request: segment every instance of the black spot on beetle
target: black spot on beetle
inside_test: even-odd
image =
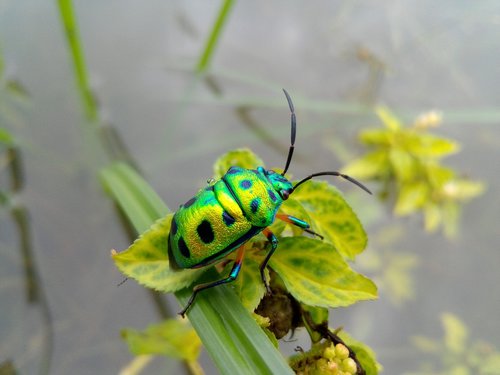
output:
[[[178,241],[178,246],[179,250],[184,257],[186,258],[190,258],[191,256],[190,252],[183,238],[181,236]]]
[[[249,189],[252,185],[252,181],[248,180],[244,180],[240,182],[240,187],[244,189]]]
[[[175,236],[176,232],[177,233],[178,228],[175,218],[175,216],[172,220],[170,232],[171,232],[171,234]]]
[[[230,225],[234,224],[235,220],[228,212],[224,211],[223,210],[222,216],[223,222],[224,222],[226,226],[232,226]]]
[[[205,191],[213,191],[214,190],[214,186],[212,185],[208,186],[205,188]]]
[[[196,199],[196,197],[194,197],[190,199],[183,205],[185,209],[186,208],[187,208],[191,206],[195,203]]]
[[[196,230],[201,240],[206,244],[211,243],[214,239],[214,232],[212,227],[209,221],[205,220],[203,220],[198,226]]]
[[[273,191],[269,189],[268,190],[268,194],[270,198],[273,202],[276,202],[277,198]]]
[[[260,199],[256,198],[252,200],[250,206],[252,213],[256,213],[259,207],[259,200]]]

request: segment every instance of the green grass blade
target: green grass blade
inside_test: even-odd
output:
[[[85,110],[88,119],[93,121],[97,119],[97,103],[93,95],[88,82],[87,71],[84,56],[83,49],[81,45],[79,31],[77,25],[71,0],[58,0],[58,4],[61,17],[64,27],[65,34],[71,51],[77,83]]]
[[[235,1],[233,0],[224,0],[221,8],[205,46],[204,50],[199,60],[197,65],[196,70],[199,73],[206,71],[209,65],[211,59],[214,53],[216,45],[220,37],[221,32],[224,25],[228,17],[230,10],[233,5]]]
[[[261,329],[243,306],[234,292],[230,287],[224,285],[204,291],[198,297],[187,315],[221,374],[289,374],[293,373],[280,353],[272,344]],[[130,167],[122,163],[114,163],[101,171],[101,178],[105,187],[134,226],[138,233],[145,231],[153,222],[167,213],[169,209],[142,178]],[[187,288],[175,294],[182,306],[186,303],[191,293],[191,289]],[[212,278],[217,276],[212,269]]]

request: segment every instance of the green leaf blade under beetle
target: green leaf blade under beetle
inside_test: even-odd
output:
[[[312,220],[311,224],[314,230],[325,236],[325,240],[331,242],[340,253],[351,260],[365,249],[367,242],[367,236],[358,218],[354,212],[337,189],[326,182],[318,181],[310,181],[300,186],[288,199],[298,201],[303,205]]]
[[[288,290],[298,301],[312,306],[329,307],[338,307],[350,305],[358,301],[377,298],[377,289],[374,283],[364,276],[353,271],[334,246],[326,242],[304,237],[288,237],[280,239],[279,248],[270,260],[270,267],[280,275]]]
[[[158,195],[136,171],[126,164],[117,162],[101,170],[100,176],[105,189],[110,193],[124,213],[127,216],[138,233],[146,231],[152,224],[156,220],[164,216],[169,212],[168,208]]]

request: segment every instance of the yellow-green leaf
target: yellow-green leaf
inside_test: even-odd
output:
[[[394,210],[395,214],[402,216],[407,215],[416,211],[423,206],[429,198],[429,189],[428,185],[424,182],[410,182],[402,185],[400,188],[396,204]]]
[[[280,210],[288,215],[291,215],[307,222],[312,225],[312,220],[307,211],[299,201],[294,199],[295,193],[293,196],[284,202]],[[276,219],[270,228],[275,234],[279,236],[283,231],[285,229],[278,225],[285,222]],[[287,224],[289,228],[295,236],[301,234],[302,230],[296,226]],[[275,225],[277,230],[281,229],[280,233],[275,231]],[[312,230],[316,230],[313,225]]]
[[[260,276],[259,264],[255,259],[250,256],[247,256],[244,261],[237,279],[233,284],[236,292],[240,298],[244,306],[251,312],[255,310],[263,296],[264,296],[265,290],[263,283]],[[268,273],[267,276],[269,278]]]
[[[384,126],[389,129],[394,131],[398,130],[402,128],[402,125],[398,118],[394,116],[394,115],[388,108],[383,106],[380,106],[376,108],[376,113],[379,118],[382,122]]]
[[[170,319],[157,324],[151,325],[144,331],[140,331],[133,329],[126,329],[122,331],[122,336],[127,342],[130,350],[134,355],[153,354],[164,355],[189,361],[193,361],[197,359],[199,355],[201,347],[201,342],[194,329],[185,321]]]
[[[364,250],[367,242],[367,236],[358,218],[341,194],[337,189],[326,182],[316,181],[309,181],[298,188],[289,198],[300,202],[309,214],[314,230],[325,236],[325,240],[334,244],[336,249],[343,255],[351,259]]]
[[[305,237],[287,237],[281,239],[278,249],[270,261],[270,267],[280,275],[288,290],[298,301],[312,306],[329,307],[347,306],[360,300],[373,299],[377,298],[377,288],[372,281],[352,270],[334,246],[326,242]]]
[[[112,255],[116,265],[126,276],[134,279],[143,285],[164,292],[174,292],[183,288],[191,284],[205,269],[187,270],[172,270],[169,265],[167,246],[167,241],[171,220],[173,215],[170,214],[165,217],[157,221],[145,232],[126,250],[119,253],[113,252]]]
[[[361,158],[354,160],[342,169],[342,173],[361,179],[368,179],[386,176],[390,171],[390,166],[388,160],[388,153],[384,150],[380,150],[365,155]]]
[[[246,148],[242,148],[230,151],[218,158],[214,165],[214,179],[220,179],[224,175],[231,166],[237,166],[243,168],[249,169],[253,169],[259,166],[265,166],[262,160],[250,150]]]

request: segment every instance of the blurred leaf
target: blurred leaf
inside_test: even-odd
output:
[[[441,316],[441,321],[443,325],[445,335],[444,338],[445,345],[447,349],[455,353],[461,353],[465,352],[466,348],[466,341],[468,337],[468,332],[467,328],[464,324],[460,319],[454,315],[450,313],[443,313]]]
[[[409,154],[401,148],[394,147],[390,149],[389,155],[389,159],[397,179],[399,183],[414,180],[417,172],[416,167],[416,162],[414,158]]]
[[[138,331],[134,329],[123,329],[122,334],[123,338],[127,341],[130,351],[135,355],[150,354],[156,354],[168,356],[189,361],[194,361],[198,358],[201,348],[201,341],[192,327],[185,321],[170,319],[157,324],[151,325],[144,331]]]
[[[392,302],[399,304],[413,297],[414,291],[413,279],[411,276],[411,272],[419,263],[418,257],[413,254],[405,253],[392,253],[387,264],[386,262],[383,271],[383,277],[385,289],[386,289]]]
[[[393,131],[394,131],[398,130],[402,128],[402,124],[400,122],[387,107],[382,106],[378,106],[375,111],[377,115],[382,122],[384,126],[389,129]]]
[[[347,306],[360,300],[377,298],[377,292],[376,287],[371,280],[353,271],[342,257],[332,245],[325,242],[304,237],[285,237],[280,240],[280,246],[270,261],[271,268],[279,274],[286,286],[288,291],[298,300],[303,303],[314,306],[331,307]]]
[[[427,202],[424,207],[424,212],[425,230],[429,232],[435,231],[440,225],[442,220],[442,216],[440,207],[436,204],[431,202]]]
[[[500,374],[500,353],[494,353],[494,354],[490,356],[483,360],[479,367],[480,371],[480,374],[489,375],[496,375]]]
[[[407,142],[407,148],[409,152],[416,156],[425,158],[429,157],[436,158],[442,157],[459,151],[460,147],[458,143],[454,141],[432,135],[418,132],[420,133],[415,133],[416,136],[412,137],[412,142]]]
[[[431,163],[426,163],[425,166],[426,171],[425,175],[429,180],[431,188],[438,194],[440,188],[441,188],[455,176],[455,172],[451,169],[443,166],[433,162]]]
[[[145,232],[126,250],[122,252],[111,254],[116,265],[126,276],[134,279],[143,285],[164,292],[174,292],[190,285],[205,269],[172,270],[169,265],[167,246],[167,240],[173,214],[169,214],[164,218],[158,220]]]
[[[388,161],[387,152],[384,150],[380,150],[369,153],[362,157],[353,161],[342,169],[342,173],[361,179],[371,179],[390,174],[391,170]]]
[[[461,207],[457,202],[446,202],[442,208],[442,212],[444,231],[445,235],[449,238],[455,238],[458,233],[458,225],[460,217]]]
[[[17,96],[21,98],[28,98],[30,95],[26,88],[24,87],[20,81],[13,79],[6,81],[6,88],[9,93]]]
[[[449,375],[470,375],[472,374],[470,370],[464,365],[454,365],[453,368],[449,370]]]
[[[244,261],[243,265],[237,278],[233,285],[237,294],[240,298],[244,306],[251,312],[255,310],[265,293],[265,289],[260,276],[259,263],[254,258],[247,256]]]
[[[312,221],[312,227],[321,234],[325,236],[325,240],[330,241],[341,254],[351,260],[365,249],[367,241],[367,236],[358,218],[341,194],[337,189],[326,182],[316,181],[310,181],[297,188],[289,199],[300,202],[309,214]]]
[[[441,349],[442,349],[440,343],[436,340],[428,338],[424,336],[416,335],[418,336],[413,336],[411,339],[412,343],[421,351],[427,353],[432,353],[436,354],[440,353]]]
[[[385,129],[368,129],[360,131],[359,138],[361,142],[367,145],[385,146],[389,146],[394,136],[392,132],[389,132]]]
[[[7,146],[13,146],[14,142],[14,140],[10,133],[5,129],[4,128],[0,128],[0,144],[3,144]]]
[[[406,183],[401,185],[397,200],[395,205],[394,212],[398,215],[402,216],[407,215],[416,211],[422,207],[426,202],[429,197],[429,190],[428,185],[424,182],[416,182],[412,183]]]
[[[219,179],[225,174],[231,166],[237,166],[243,168],[250,169],[254,169],[259,166],[264,166],[264,162],[256,155],[250,150],[245,148],[241,148],[228,152],[217,159],[214,165],[214,178]]]
[[[482,194],[485,190],[485,185],[481,182],[465,180],[452,180],[443,185],[443,189],[446,196],[452,198],[459,200],[467,200]]]

